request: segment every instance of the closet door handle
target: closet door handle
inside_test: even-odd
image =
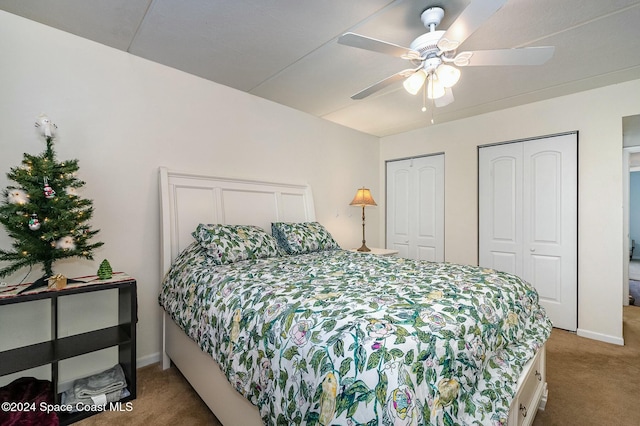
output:
[[[530,252],[535,252],[535,248],[530,248]]]

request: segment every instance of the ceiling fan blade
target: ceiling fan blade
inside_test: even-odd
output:
[[[385,54],[398,57],[405,58],[413,53],[417,54],[418,58],[420,57],[419,53],[415,52],[408,48],[400,46],[395,44],[372,38],[349,32],[347,32],[338,38],[338,43],[349,46]]]
[[[437,107],[443,107],[450,104],[450,103],[454,102],[454,98],[453,93],[451,88],[445,88],[445,95],[439,98],[434,100],[434,105]]]
[[[445,52],[455,50],[491,16],[501,8],[505,4],[507,0],[473,0],[470,4],[456,19],[443,35],[437,44],[439,49]]]
[[[552,45],[542,47],[534,47],[510,49],[485,50],[465,52],[462,52],[455,57],[453,63],[458,66],[498,66],[521,65],[540,65],[546,62],[553,56],[555,49]]]
[[[358,100],[365,98],[378,91],[396,82],[403,80],[420,69],[420,67],[414,69],[406,69],[384,79],[374,84],[351,96],[351,99]]]

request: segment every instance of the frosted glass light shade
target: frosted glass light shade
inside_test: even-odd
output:
[[[445,88],[439,80],[432,75],[431,75],[428,82],[427,87],[427,95],[429,99],[437,99],[443,97],[445,94]]]
[[[426,78],[426,74],[421,70],[419,70],[407,78],[403,83],[403,85],[406,91],[413,95],[416,95],[423,85]]]
[[[437,68],[436,72],[438,77],[438,81],[446,88],[450,88],[455,85],[458,81],[461,73],[460,70],[452,66],[446,64],[442,64]]]

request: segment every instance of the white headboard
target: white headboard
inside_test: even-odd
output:
[[[315,212],[311,188],[307,185],[288,184],[208,176],[171,171],[164,167],[159,168],[159,181],[161,212],[161,265],[162,277],[167,272],[172,262],[179,253],[193,241],[191,234],[200,223],[242,224],[259,226],[270,232],[271,222],[281,221],[292,222],[315,221]]]

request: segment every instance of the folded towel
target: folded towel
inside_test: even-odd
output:
[[[79,379],[74,382],[73,389],[74,394],[79,398],[86,398],[99,395],[106,394],[108,395],[114,392],[119,391],[126,387],[126,379],[123,371],[120,365],[118,364],[113,367],[100,373],[85,378]]]
[[[109,403],[116,402],[130,395],[130,393],[126,387],[124,389],[115,391],[95,397],[79,398],[74,394],[73,389],[70,389],[63,393],[62,392],[61,403],[62,405],[69,408],[69,412],[77,412],[84,406],[91,406],[104,405]],[[99,399],[102,401],[97,402]]]

